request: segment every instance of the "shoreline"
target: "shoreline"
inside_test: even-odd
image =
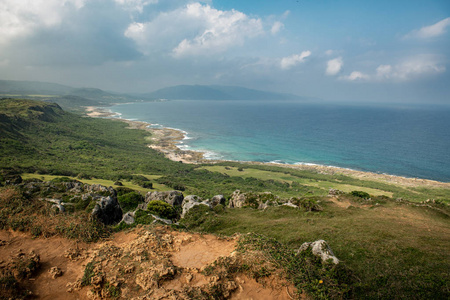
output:
[[[183,150],[178,147],[178,143],[184,139],[186,135],[182,130],[170,128],[150,128],[153,124],[141,121],[130,120],[121,118],[120,114],[114,113],[105,107],[101,107],[87,106],[85,114],[89,117],[119,120],[128,124],[130,129],[139,129],[148,131],[152,133],[152,143],[149,147],[163,153],[165,157],[173,161],[177,161],[189,164],[211,164],[223,162],[237,162],[249,164],[272,166],[301,170],[305,170],[330,175],[339,174],[348,176],[363,180],[370,180],[410,187],[450,188],[450,182],[443,182],[429,179],[413,178],[395,175],[356,170],[340,167],[315,164],[287,164],[268,162],[244,161],[217,160],[205,159],[204,156],[205,152],[190,150]]]

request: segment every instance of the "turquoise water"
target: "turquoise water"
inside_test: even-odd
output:
[[[112,107],[112,111],[120,113],[122,118],[144,121],[158,126],[176,128],[187,132],[187,138],[180,143],[181,148],[206,152],[206,158],[246,161],[275,162],[293,164],[301,163],[329,165],[359,170],[444,181],[450,181],[450,108],[404,107],[369,107],[342,105],[320,105],[281,101],[206,101],[180,100],[179,101],[149,102],[117,105]]]

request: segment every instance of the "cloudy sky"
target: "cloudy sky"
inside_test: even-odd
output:
[[[0,79],[48,81],[79,87],[95,87],[118,92],[147,92],[167,86],[182,84],[212,84],[231,85],[317,97],[332,101],[450,103],[450,1],[446,0],[266,0],[220,0],[198,1],[176,0],[0,0]]]

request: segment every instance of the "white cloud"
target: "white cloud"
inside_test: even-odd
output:
[[[278,21],[276,21],[273,25],[271,29],[271,32],[273,35],[277,34],[280,30],[284,28],[284,24]]]
[[[132,11],[143,12],[144,7],[150,4],[157,4],[158,2],[158,0],[114,0],[117,4],[121,5],[128,10]]]
[[[446,70],[445,66],[440,62],[439,58],[433,55],[418,55],[420,56],[411,57],[407,59],[401,63],[389,69],[388,70],[387,66],[383,66],[377,67],[377,74],[379,74],[380,67],[381,67],[382,73],[390,78],[401,80],[408,80],[423,76],[441,73]]]
[[[354,71],[347,76],[342,76],[338,78],[346,80],[351,81],[358,81],[370,79],[370,76],[359,71]]]
[[[248,18],[245,14],[235,10],[227,11],[222,11],[212,8],[208,5],[202,5],[199,3],[194,3],[188,5],[184,12],[188,18],[192,18],[201,23],[200,34],[191,39],[183,39],[173,51],[175,56],[193,55],[197,55],[222,52],[233,46],[244,44],[245,39],[254,37],[263,33],[262,23],[260,19],[254,19]]]
[[[379,79],[389,79],[392,75],[392,66],[390,65],[380,65],[376,70],[376,77]]]
[[[373,81],[385,81],[389,80],[394,81],[407,81],[423,77],[437,74],[445,72],[446,70],[439,57],[434,55],[417,55],[419,56],[409,57],[402,62],[395,65],[379,65],[376,69],[374,75],[370,75],[357,71],[352,72],[350,75],[338,77],[341,79],[352,81],[358,80]]]
[[[63,21],[65,14],[75,9],[79,9],[83,7],[86,0],[2,0],[0,3],[0,44],[4,44],[16,37],[26,35],[39,28],[44,27],[51,27],[59,25]]]
[[[287,57],[282,58],[280,62],[280,66],[281,68],[286,70],[291,68],[300,63],[304,62],[305,59],[311,55],[311,51],[307,50],[308,51],[303,51],[303,52],[299,54],[295,54]]]
[[[333,55],[335,51],[331,49],[328,50],[327,51],[326,49],[325,54],[329,56]]]
[[[204,55],[211,55],[227,51],[231,47],[243,45],[247,39],[263,34],[263,28],[261,19],[250,18],[243,13],[235,10],[223,11],[215,9],[208,5],[203,5],[199,3],[191,3],[186,6],[167,12],[162,12],[150,22],[132,23],[125,32],[125,36],[134,40],[142,53],[147,54],[157,51],[171,52],[176,57]]]
[[[327,63],[326,74],[329,75],[334,75],[338,74],[341,70],[344,63],[342,57],[337,57],[337,58],[329,60]]]
[[[418,30],[414,30],[406,35],[405,38],[415,38],[426,39],[436,37],[441,35],[445,33],[448,26],[450,26],[450,17],[447,18],[442,20],[432,25],[423,27],[422,28]]]

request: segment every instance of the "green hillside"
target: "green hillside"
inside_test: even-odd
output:
[[[138,195],[127,188],[140,192],[179,189],[185,195],[195,194],[206,199],[222,193],[229,202],[233,192],[238,189],[256,199],[261,192],[265,198],[276,199],[281,203],[294,196],[299,209],[282,206],[269,207],[263,210],[257,209],[252,201],[246,208],[226,208],[222,206],[212,211],[194,209],[174,228],[225,235],[255,233],[260,237],[252,240],[253,246],[261,249],[280,267],[284,269],[290,281],[316,299],[342,298],[369,299],[445,299],[450,297],[450,212],[447,204],[450,198],[450,188],[437,188],[411,187],[359,179],[337,174],[331,175],[310,171],[254,164],[227,162],[215,164],[190,165],[168,160],[160,153],[149,148],[151,132],[128,129],[126,123],[116,120],[88,118],[64,111],[59,105],[40,101],[17,99],[0,99],[0,185],[5,185],[8,176],[21,175],[26,182],[37,180],[52,180],[52,184],[76,180],[91,184],[97,183],[119,187],[118,180],[125,185],[120,194],[128,193],[124,201]],[[341,262],[340,268],[316,267],[307,270],[309,275],[305,275],[302,265],[292,253],[303,243],[318,239],[326,239]],[[35,208],[24,208],[32,202],[25,195],[18,209],[3,201],[3,192],[10,192],[10,186],[0,188],[1,228],[32,231],[34,219],[24,216]],[[85,220],[89,207],[82,206],[81,211],[67,212],[69,220]],[[327,196],[330,187],[342,191],[337,196]],[[123,227],[102,229],[102,235],[109,230],[121,230]],[[71,237],[77,238],[74,232],[69,231]],[[43,210],[42,216],[52,215]]]

